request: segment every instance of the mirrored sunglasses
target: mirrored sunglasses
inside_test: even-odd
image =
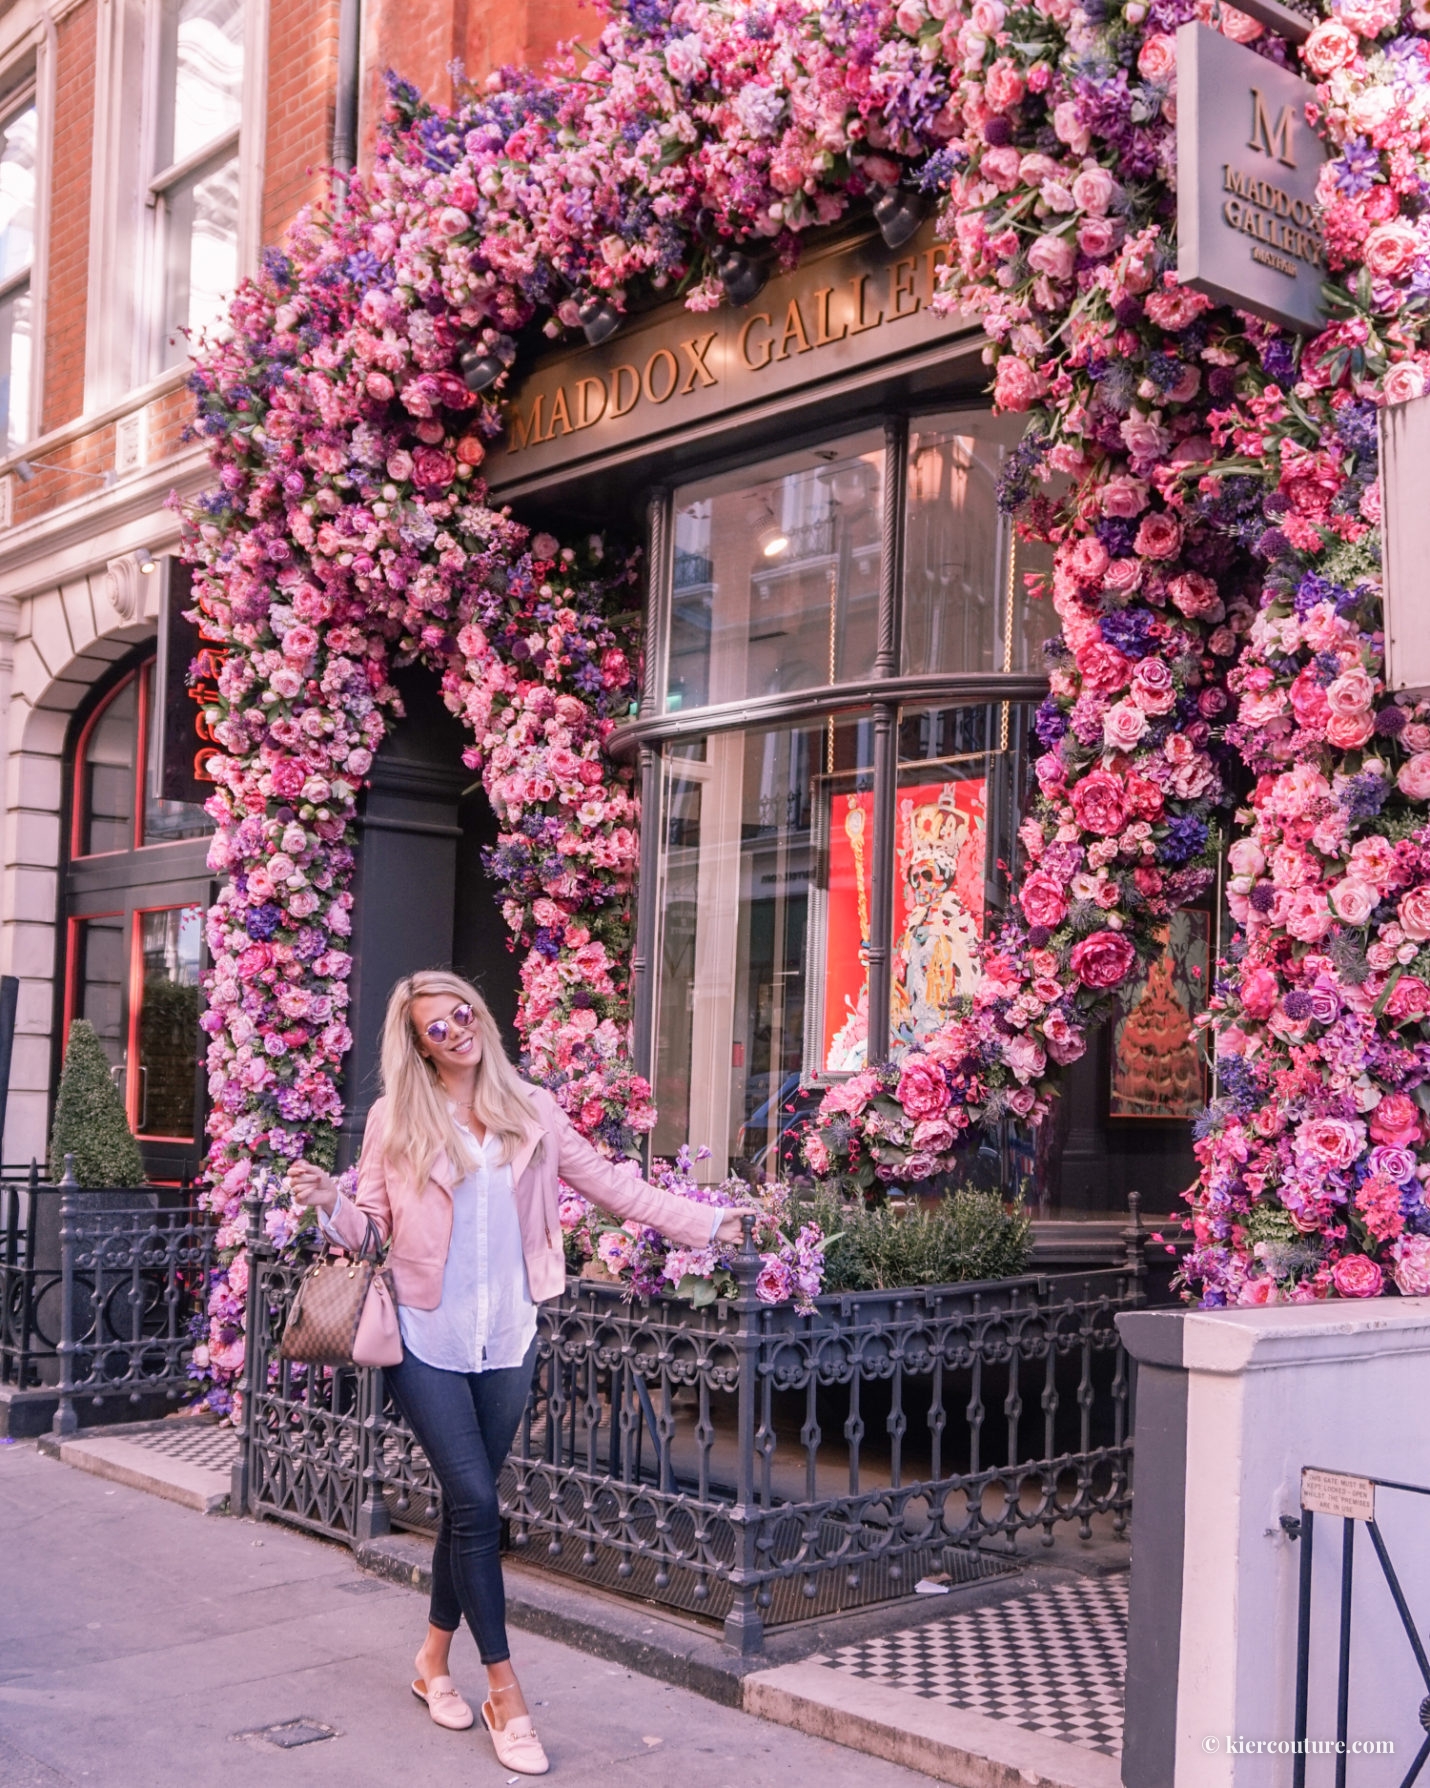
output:
[[[427,1026],[424,1033],[428,1040],[439,1045],[445,1044],[456,1027],[465,1030],[471,1027],[475,1016],[473,1006],[465,1003],[456,1007],[447,1018],[435,1021]]]

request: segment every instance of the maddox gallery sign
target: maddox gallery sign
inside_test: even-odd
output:
[[[927,228],[899,251],[889,251],[877,236],[831,246],[804,259],[793,272],[773,278],[748,306],[697,314],[676,303],[631,319],[608,341],[595,348],[582,346],[540,362],[518,386],[506,408],[504,435],[492,448],[485,470],[496,490],[732,411],[938,344],[970,327],[967,317],[937,315],[931,306],[948,248]]]
[[[1297,330],[1314,332],[1325,326],[1324,253],[1315,194],[1325,151],[1307,120],[1306,103],[1315,96],[1308,82],[1207,27],[1186,23],[1177,32],[1178,279],[1219,301]]]

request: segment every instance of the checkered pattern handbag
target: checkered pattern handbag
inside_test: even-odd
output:
[[[321,1366],[390,1365],[400,1362],[401,1350],[389,1272],[381,1263],[376,1232],[369,1218],[366,1240],[360,1253],[326,1255],[308,1268],[301,1280],[278,1351],[281,1359]],[[365,1332],[361,1359],[354,1359],[361,1326]]]

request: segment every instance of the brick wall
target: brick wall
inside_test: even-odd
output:
[[[330,164],[337,66],[338,0],[271,0],[265,178],[261,215],[263,244],[277,243],[300,208],[324,195],[323,171]]]
[[[57,30],[56,100],[51,188],[49,264],[41,428],[43,433],[79,415],[83,410],[90,208],[90,184],[93,142],[97,0],[88,0],[60,21]]]

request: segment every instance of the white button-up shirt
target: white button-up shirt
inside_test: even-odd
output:
[[[530,1295],[510,1165],[498,1162],[499,1143],[490,1135],[480,1144],[465,1126],[459,1126],[477,1165],[452,1188],[453,1222],[439,1305],[430,1311],[398,1304],[398,1316],[403,1348],[433,1367],[465,1373],[519,1367],[536,1332],[537,1308]],[[332,1234],[326,1217],[322,1227]]]

